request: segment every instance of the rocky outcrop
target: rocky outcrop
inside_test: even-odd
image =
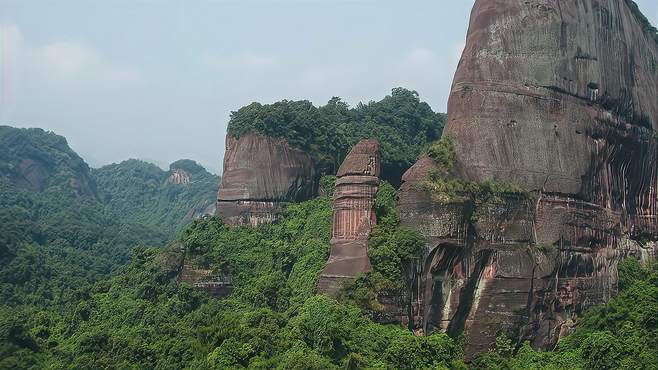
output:
[[[333,207],[331,253],[320,278],[317,291],[334,297],[338,292],[343,282],[356,276],[361,273],[372,271],[367,252],[367,245],[372,229],[376,223],[374,208],[375,197],[378,189],[381,162],[378,142],[374,140],[362,140],[353,147],[338,170],[336,185],[333,198]]]
[[[190,175],[185,170],[179,169],[174,169],[172,170],[171,170],[168,178],[167,181],[172,184],[181,185],[189,184],[190,182]]]
[[[219,298],[225,297],[229,295],[233,292],[234,288],[232,276],[230,274],[206,268],[202,268],[191,263],[189,257],[185,256],[183,261],[183,265],[178,278],[180,282],[188,284],[194,288],[203,291],[212,296]]]
[[[284,203],[301,201],[311,199],[317,192],[317,178],[313,160],[306,152],[291,146],[283,139],[277,139],[252,133],[237,138],[227,135],[224,161],[224,170],[219,190],[216,214],[228,225],[249,225],[256,226],[275,221]]]
[[[453,83],[444,135],[454,138],[457,162],[445,177],[466,181],[511,184],[522,191],[502,193],[462,193],[452,197],[439,197],[426,186],[429,173],[441,172],[441,166],[425,156],[405,174],[398,199],[402,224],[420,230],[429,243],[412,285],[411,326],[425,333],[441,329],[455,335],[463,332],[468,336],[467,356],[486,351],[501,333],[519,341],[529,340],[536,348],[553,349],[558,339],[569,333],[581,313],[589,306],[606,301],[617,292],[617,262],[626,255],[649,256],[656,251],[636,241],[657,237],[656,211],[658,100],[658,48],[634,17],[625,1],[607,0],[562,1],[558,0],[475,0],[465,49]]]

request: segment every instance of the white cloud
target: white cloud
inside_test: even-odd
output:
[[[114,65],[102,57],[98,50],[84,43],[78,42],[67,41],[54,43],[26,51],[27,65],[33,67],[35,72],[52,81],[65,82],[71,82],[84,80],[92,82],[99,82],[113,84],[121,84],[141,81],[141,74],[135,69]]]
[[[0,25],[0,33],[4,42],[1,46],[3,54],[9,55],[10,77],[33,80],[42,80],[42,82],[68,84],[95,84],[99,83],[110,84],[121,84],[137,82],[142,79],[141,73],[133,68],[115,65],[108,60],[96,49],[92,46],[80,41],[59,41],[43,45],[30,45],[24,39],[18,27],[14,25]]]

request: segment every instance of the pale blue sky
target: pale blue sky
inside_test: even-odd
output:
[[[221,169],[225,131],[230,111],[254,101],[271,102],[283,99],[308,99],[321,106],[333,96],[340,96],[350,103],[380,99],[396,85],[414,89],[437,111],[444,111],[450,84],[464,41],[472,0],[431,0],[423,1],[363,0],[0,0],[0,63],[1,70],[0,123],[24,127],[41,127],[66,136],[71,146],[93,165],[117,162],[131,157],[151,160],[166,164],[180,158],[190,158],[217,172]],[[658,1],[638,0],[639,5],[654,24],[658,24]]]

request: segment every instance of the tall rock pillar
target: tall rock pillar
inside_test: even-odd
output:
[[[333,215],[331,249],[331,254],[319,281],[318,288],[319,292],[332,296],[336,295],[342,283],[347,280],[355,278],[359,273],[367,272],[372,270],[367,253],[367,245],[372,229],[376,223],[374,208],[375,197],[378,189],[380,169],[380,158],[379,145],[376,140],[363,140],[354,146],[342,164],[337,174],[337,179],[333,202]]]

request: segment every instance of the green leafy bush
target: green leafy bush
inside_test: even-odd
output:
[[[434,160],[437,163],[441,170],[446,172],[452,169],[456,160],[456,156],[454,140],[450,137],[445,136],[440,140],[433,143],[428,147],[427,152],[428,156]]]
[[[332,197],[334,193],[336,185],[336,176],[330,175],[326,175],[321,177],[319,184],[320,189],[321,193],[322,194],[329,197]]]
[[[425,238],[416,231],[400,226],[396,206],[396,191],[390,183],[382,182],[379,187],[375,201],[375,210],[377,218],[377,223],[372,232],[368,247],[368,255],[373,268],[373,272],[360,275],[353,281],[345,284],[340,294],[340,300],[352,304],[369,311],[380,311],[384,308],[378,301],[378,295],[383,294],[399,295],[403,289],[408,289],[409,275],[414,265],[419,259],[425,246]]]

